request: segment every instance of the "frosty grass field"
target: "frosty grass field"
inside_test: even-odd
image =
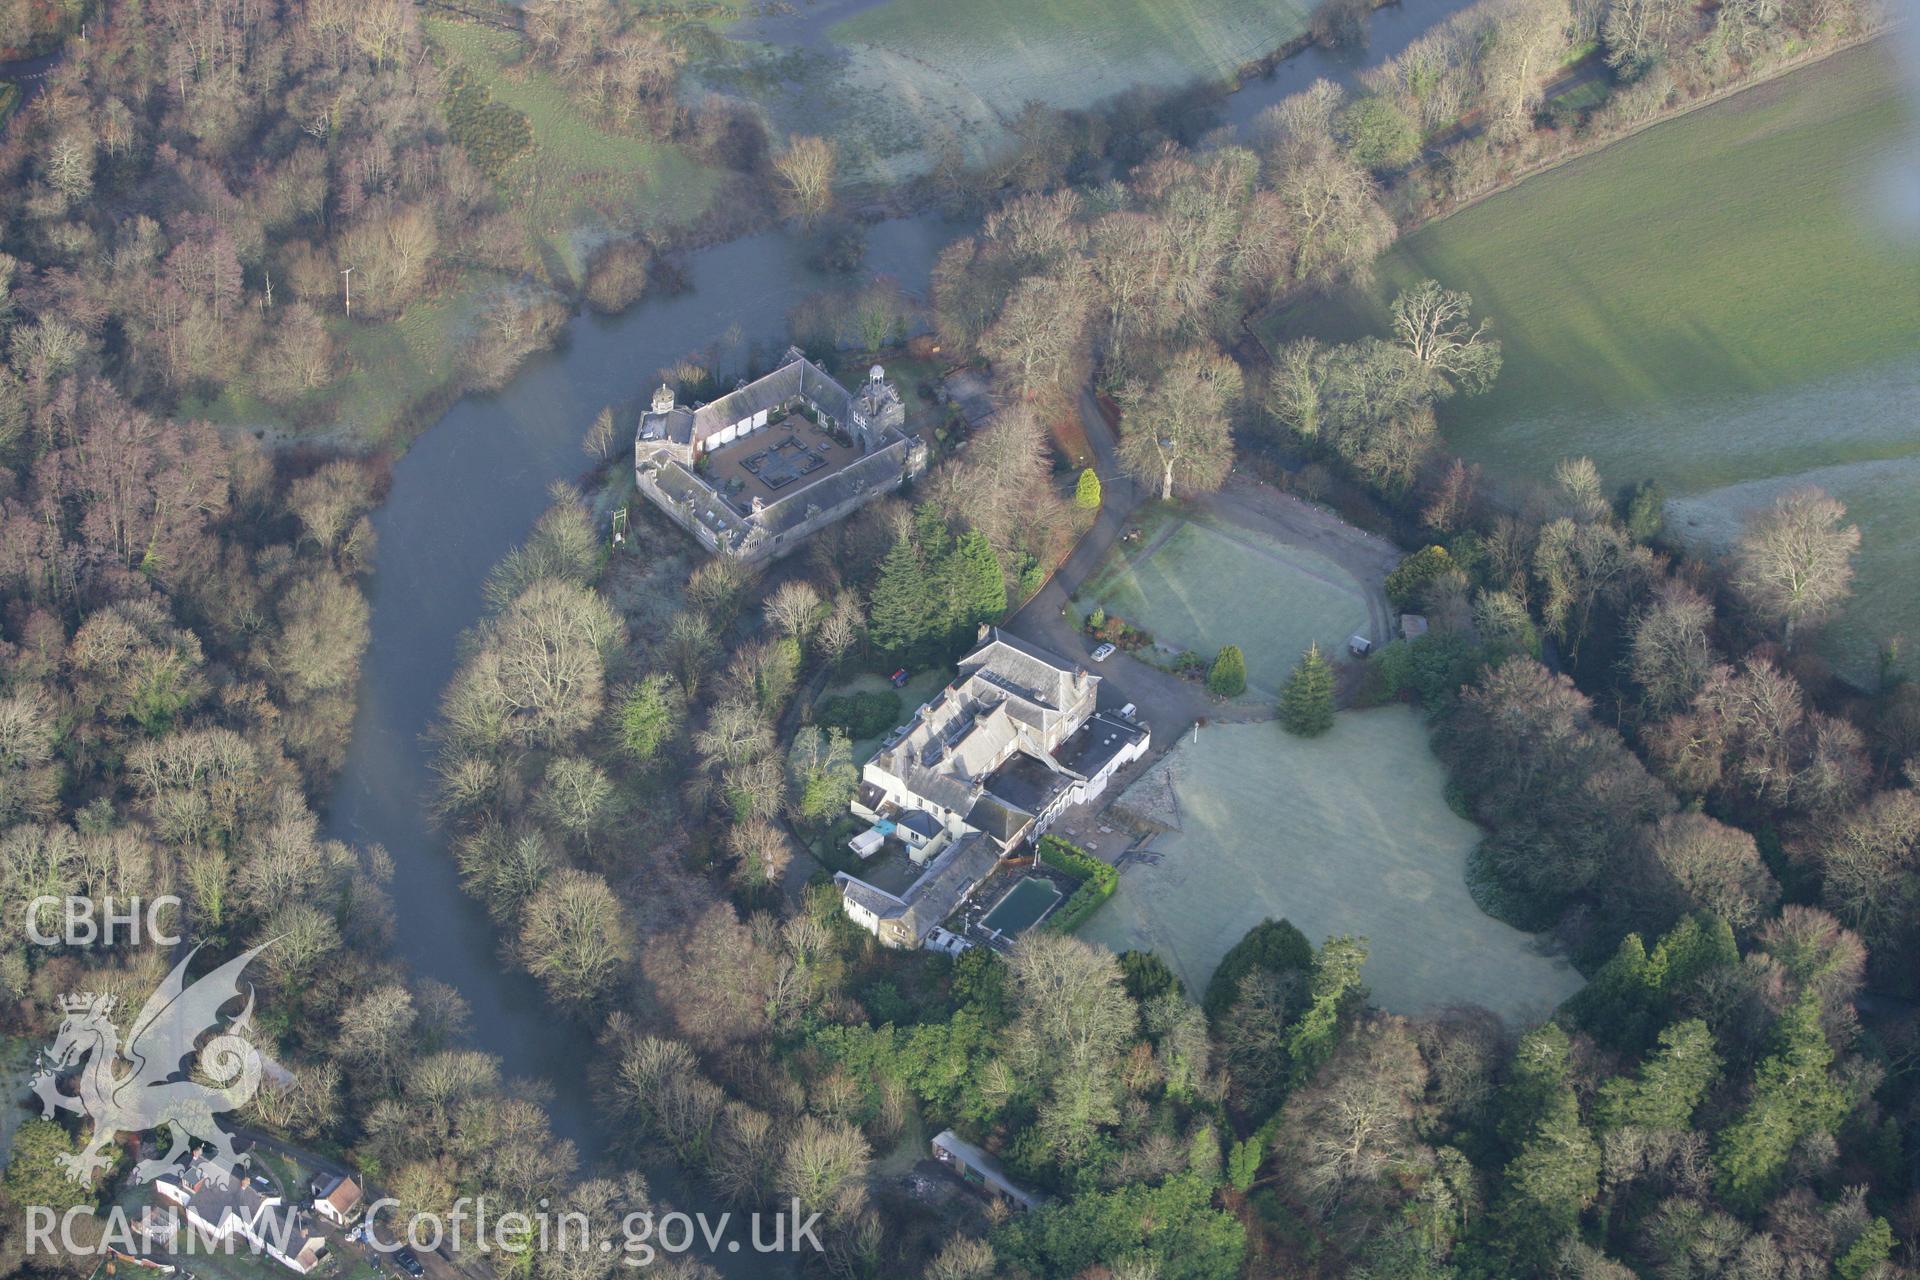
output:
[[[1222,644],[1238,644],[1246,657],[1250,685],[1268,693],[1276,692],[1309,643],[1317,642],[1328,654],[1340,654],[1348,635],[1369,629],[1367,594],[1359,582],[1335,562],[1304,548],[1283,544],[1248,529],[1162,516],[1159,524],[1149,524],[1140,543],[1116,546],[1105,565],[1080,589],[1078,607],[1085,613],[1096,604],[1151,633],[1161,645],[1193,649],[1209,659]]]
[[[840,143],[846,176],[854,181],[894,181],[927,171],[946,146],[977,159],[1009,142],[1009,128],[1029,101],[1067,108],[1087,107],[1137,86],[1176,88],[1197,81],[1222,82],[1305,31],[1310,6],[1302,0],[893,0],[857,12],[830,27],[831,53],[809,50],[775,96],[755,92],[774,116],[777,130],[828,133]]]
[[[1315,944],[1343,932],[1368,938],[1369,956],[1363,975],[1377,1005],[1412,1016],[1460,1003],[1480,1004],[1513,1021],[1545,1014],[1581,986],[1569,963],[1541,952],[1535,939],[1481,913],[1468,894],[1464,864],[1481,831],[1446,807],[1442,771],[1415,711],[1399,706],[1339,715],[1330,735],[1309,741],[1288,736],[1271,722],[1215,726],[1181,742],[1172,758],[1181,828],[1154,841],[1160,864],[1128,864],[1115,897],[1079,930],[1079,936],[1115,949],[1152,949],[1167,961],[1197,997],[1226,951],[1262,918],[1289,918]]]
[[[1920,505],[1911,500],[1920,447],[1920,229],[1897,230],[1887,217],[1896,173],[1920,148],[1920,128],[1881,40],[1653,128],[1415,232],[1382,259],[1374,292],[1349,306],[1275,317],[1276,336],[1309,331],[1336,338],[1385,328],[1387,303],[1397,290],[1426,276],[1469,291],[1504,340],[1506,363],[1491,395],[1445,405],[1441,425],[1448,442],[1497,478],[1544,481],[1559,458],[1587,453],[1613,485],[1657,477],[1669,492],[1676,531],[1712,543],[1735,534],[1743,512],[1798,484],[1819,483],[1846,502],[1864,535],[1855,600],[1827,638],[1832,653],[1855,678],[1872,677],[1877,646],[1894,633],[1920,642],[1920,593],[1911,589],[1911,569],[1920,558]]]

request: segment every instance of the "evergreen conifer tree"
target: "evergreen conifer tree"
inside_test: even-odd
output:
[[[1288,732],[1305,737],[1318,736],[1331,728],[1334,716],[1334,682],[1332,669],[1316,645],[1311,645],[1287,680],[1280,698],[1278,713],[1281,724]]]
[[[1093,510],[1098,509],[1102,503],[1102,487],[1099,477],[1092,467],[1083,469],[1078,478],[1075,494],[1075,503],[1080,509]]]
[[[1246,668],[1243,654],[1237,645],[1225,645],[1218,653],[1208,672],[1206,682],[1208,690],[1216,696],[1226,698],[1236,697],[1246,691]]]

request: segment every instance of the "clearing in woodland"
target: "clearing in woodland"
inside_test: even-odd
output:
[[[733,33],[761,56],[737,67],[702,67],[700,74],[719,87],[753,97],[772,118],[775,133],[808,132],[832,136],[840,145],[844,178],[854,183],[894,183],[926,172],[949,150],[974,161],[1002,151],[1012,142],[1012,127],[1028,103],[1083,109],[1135,87],[1178,89],[1197,82],[1221,83],[1305,32],[1311,6],[1301,0],[891,0],[880,4],[822,4],[822,17],[853,11],[823,32],[805,15],[746,20]]]
[[[1162,769],[1171,771],[1174,802],[1164,811],[1180,826],[1153,841],[1157,861],[1126,864],[1115,896],[1079,930],[1080,936],[1117,950],[1153,950],[1168,963],[1197,997],[1227,950],[1263,918],[1287,918],[1316,944],[1338,933],[1364,936],[1370,952],[1363,976],[1377,1005],[1392,1012],[1416,1016],[1457,1004],[1479,1004],[1518,1024],[1545,1015],[1583,984],[1569,963],[1547,953],[1538,939],[1483,914],[1474,903],[1464,878],[1467,855],[1483,833],[1446,807],[1443,768],[1429,749],[1425,727],[1410,707],[1340,713],[1326,737],[1294,738],[1270,722],[1213,726],[1182,742],[1135,787],[1153,788]],[[1117,803],[1131,808],[1132,790]]]

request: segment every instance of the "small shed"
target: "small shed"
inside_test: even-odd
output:
[[[1400,627],[1402,636],[1410,641],[1425,635],[1428,631],[1428,621],[1424,616],[1415,614],[1401,614],[1400,619]]]
[[[1350,655],[1356,658],[1365,657],[1372,649],[1372,642],[1369,637],[1359,633],[1355,633],[1348,638],[1348,648]]]
[[[893,825],[890,821],[883,820],[851,838],[850,847],[862,859],[870,858],[881,849],[887,836],[893,829]]]
[[[1021,1187],[1010,1179],[995,1159],[976,1146],[961,1139],[950,1129],[939,1133],[930,1143],[935,1157],[955,1171],[962,1180],[984,1188],[1005,1199],[1024,1210],[1031,1210],[1040,1204],[1039,1197]]]

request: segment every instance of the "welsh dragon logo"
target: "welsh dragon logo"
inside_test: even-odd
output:
[[[181,960],[148,999],[122,1042],[111,1016],[115,1001],[93,992],[62,997],[65,1018],[31,1085],[49,1118],[58,1110],[77,1111],[93,1122],[92,1139],[79,1154],[59,1157],[72,1180],[85,1184],[110,1163],[106,1153],[119,1135],[169,1128],[172,1146],[161,1158],[139,1162],[132,1175],[141,1184],[170,1169],[192,1138],[214,1149],[206,1164],[219,1180],[232,1178],[246,1158],[237,1154],[213,1116],[242,1107],[254,1096],[262,1074],[260,1052],[240,1033],[249,1026],[254,1004],[252,984],[241,990],[241,971],[267,944],[261,944],[189,985],[185,973],[199,946]],[[244,994],[246,1007],[224,1030],[220,1030],[221,1009]],[[60,1090],[57,1082],[83,1060],[76,1097]],[[219,1031],[196,1051],[196,1044],[210,1031]]]

